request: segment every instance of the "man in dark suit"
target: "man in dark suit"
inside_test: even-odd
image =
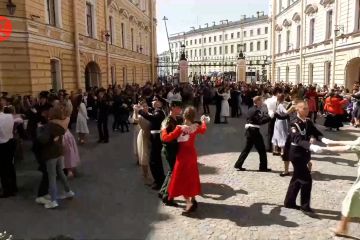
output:
[[[108,98],[106,94],[106,90],[102,88],[98,90],[98,108],[97,106],[98,111],[97,120],[98,120],[97,125],[99,134],[99,138],[98,143],[107,143],[109,142],[108,121],[108,117],[110,108],[110,104]]]
[[[220,122],[221,106],[223,98],[224,97],[220,96],[219,92],[217,89],[214,99],[215,99],[216,109],[215,117],[214,122],[215,124],[219,124],[222,122]]]

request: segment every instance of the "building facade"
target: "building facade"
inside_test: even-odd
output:
[[[214,22],[210,27],[208,23],[205,27],[194,28],[190,31],[170,35],[170,51],[169,56],[171,60],[172,53],[172,61],[177,64],[180,59],[182,49],[181,45],[185,45],[186,56],[189,63],[189,77],[200,75],[212,75],[217,73],[236,72],[236,64],[240,51],[244,52],[247,63],[247,76],[254,75],[254,78],[266,78],[267,66],[267,61],[270,55],[270,33],[268,16],[262,12],[258,12],[256,16],[248,17],[242,16],[241,20],[232,22],[227,20],[221,21],[219,25]]]
[[[313,84],[332,86],[336,84],[339,86],[345,86],[350,89],[354,83],[360,83],[360,0],[272,0],[272,28],[272,81],[280,81],[296,83]]]
[[[9,0],[0,0],[0,15],[5,16],[12,21],[13,33],[7,41],[0,42],[0,90],[12,93],[26,93],[35,94],[42,90],[55,89],[65,89],[70,90],[87,88],[96,86],[103,87],[113,84],[142,83],[156,79],[156,0],[48,0],[26,1],[13,1],[16,5],[15,13],[11,15],[7,5]]]

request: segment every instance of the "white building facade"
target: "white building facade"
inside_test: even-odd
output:
[[[273,82],[288,82],[296,83],[326,85],[332,87],[335,85],[344,86],[351,89],[353,84],[360,83],[360,0],[272,0],[271,48],[272,60],[272,69],[271,76]]]
[[[268,69],[267,65],[270,55],[271,46],[270,45],[270,30],[269,17],[262,12],[258,12],[257,16],[247,17],[244,15],[241,20],[232,22],[227,20],[222,21],[217,25],[214,21],[211,27],[208,23],[205,27],[194,28],[190,31],[181,33],[174,34],[170,36],[170,46],[173,57],[172,61],[176,65],[180,60],[182,48],[180,47],[184,44],[187,59],[189,63],[189,77],[203,75],[211,75],[219,73],[231,72],[235,74],[236,70],[236,64],[240,51],[244,52],[247,63],[247,71],[248,75],[253,75],[261,79],[264,74],[266,76]]]

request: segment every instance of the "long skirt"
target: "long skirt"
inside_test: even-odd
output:
[[[342,115],[339,115],[327,114],[324,124],[325,127],[330,128],[336,128],[334,129],[338,128],[343,127],[342,119]]]
[[[68,130],[67,130],[63,137],[64,153],[64,158],[65,168],[67,169],[76,168],[80,163],[80,158],[78,149],[76,141],[74,137],[70,131]]]

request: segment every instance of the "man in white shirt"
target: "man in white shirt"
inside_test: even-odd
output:
[[[0,102],[0,178],[3,192],[0,194],[0,198],[6,198],[11,196],[15,196],[17,191],[16,176],[14,164],[15,142],[13,138],[14,119],[12,114],[7,114],[3,113],[4,107]]]
[[[267,107],[268,111],[268,113],[271,119],[268,126],[268,152],[272,152],[273,150],[272,143],[272,139],[274,131],[274,127],[276,119],[274,116],[275,113],[277,109],[277,95],[282,92],[282,90],[278,88],[274,88],[273,91],[273,96],[265,100],[265,102],[264,102]]]

